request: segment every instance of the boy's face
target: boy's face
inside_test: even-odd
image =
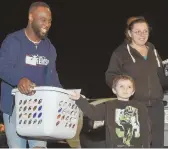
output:
[[[133,83],[129,80],[119,80],[116,85],[116,88],[111,90],[113,91],[113,93],[117,95],[117,98],[124,99],[129,99],[130,96],[134,94],[134,92]]]

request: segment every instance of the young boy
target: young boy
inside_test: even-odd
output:
[[[138,148],[145,147],[143,148],[149,147],[149,142],[148,135],[149,131],[148,126],[148,115],[146,107],[135,100],[129,100],[130,96],[134,95],[135,89],[135,85],[134,81],[131,77],[124,75],[119,75],[113,80],[113,84],[112,89],[113,93],[117,95],[118,100],[110,101],[106,102],[106,103],[95,106],[92,105],[88,103],[89,102],[82,97],[81,97],[79,93],[74,92],[70,97],[71,99],[76,100],[76,103],[86,116],[93,120],[104,120],[105,122],[106,129],[105,144],[107,148],[124,148],[122,147],[131,148]]]

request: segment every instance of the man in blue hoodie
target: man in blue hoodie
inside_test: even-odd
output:
[[[28,24],[26,28],[20,30],[13,33],[9,34],[3,42],[0,51],[0,78],[2,79],[1,88],[1,109],[3,113],[3,118],[6,130],[7,141],[10,148],[26,148],[26,142],[28,141],[30,148],[38,146],[42,147],[46,147],[46,141],[34,140],[29,140],[23,137],[19,136],[16,132],[16,114],[14,100],[11,94],[11,92],[14,87],[18,87],[19,91],[23,94],[30,95],[34,93],[30,90],[36,86],[49,86],[62,87],[59,80],[58,75],[56,71],[55,65],[56,57],[56,50],[47,37],[47,34],[51,26],[52,17],[50,7],[46,3],[42,2],[35,2],[30,6],[28,20]]]

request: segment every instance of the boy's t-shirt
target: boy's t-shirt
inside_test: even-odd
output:
[[[142,107],[141,105],[136,102],[131,101],[125,102],[127,101],[120,101],[116,100],[114,104],[116,104],[114,111],[114,130],[114,137],[113,141],[115,142],[115,147],[141,147],[142,141],[142,134],[141,129],[143,130],[145,126],[146,121],[145,123],[143,116],[144,118],[143,111],[141,111],[145,109],[140,108]]]
[[[80,99],[79,101],[76,101],[77,105],[79,106],[86,116],[93,120],[104,120],[106,128],[105,132],[105,136],[106,146],[104,147],[117,148],[133,148],[148,147],[148,129],[148,115],[146,107],[142,104],[136,101],[137,100],[125,101],[121,101],[117,100],[106,102],[106,103],[95,106],[91,105],[84,99]]]

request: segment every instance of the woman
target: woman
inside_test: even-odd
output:
[[[163,147],[164,137],[164,106],[162,101],[163,97],[163,91],[162,84],[167,85],[164,83],[167,83],[163,69],[162,62],[153,44],[149,43],[148,41],[150,29],[148,22],[142,17],[132,17],[128,19],[127,24],[125,35],[126,35],[126,39],[123,44],[122,44],[113,52],[108,68],[106,72],[106,82],[111,89],[112,85],[112,80],[116,75],[125,74],[131,76],[135,80],[136,84],[136,92],[132,98],[139,101],[143,103],[147,106],[150,120],[151,122],[151,129],[152,133],[151,135],[152,147]]]

